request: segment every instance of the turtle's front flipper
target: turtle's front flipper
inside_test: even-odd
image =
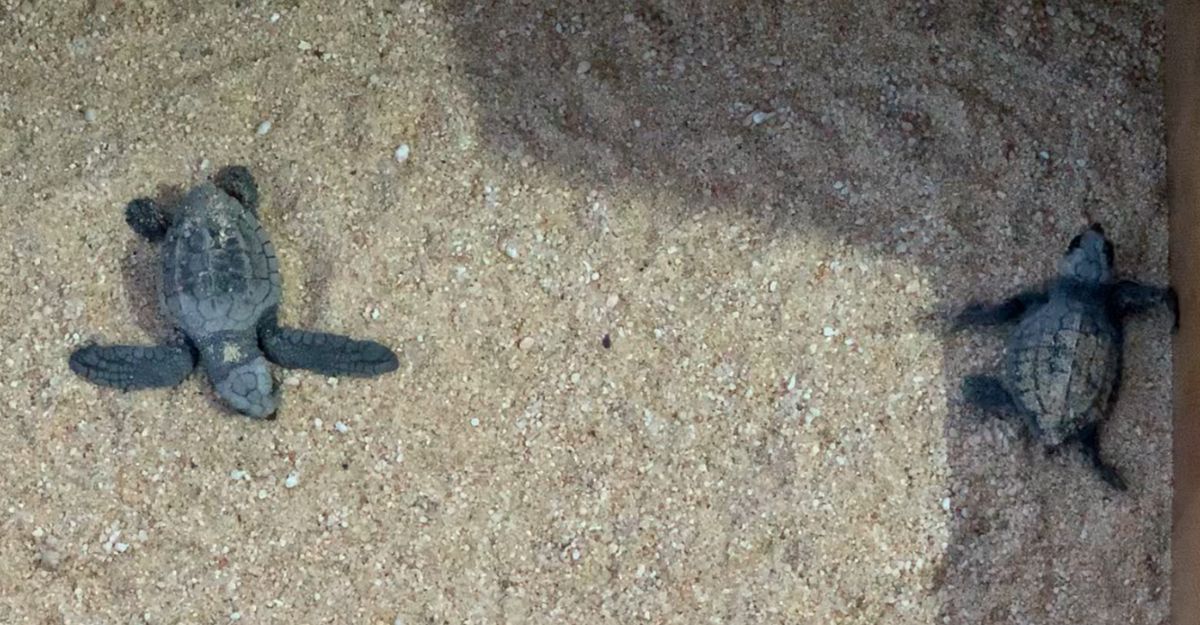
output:
[[[270,361],[287,368],[305,369],[329,376],[347,375],[363,377],[379,375],[398,369],[398,357],[387,347],[377,342],[366,340],[357,340],[334,334],[307,331],[266,324],[260,331],[260,342],[264,352]]]
[[[1000,380],[994,377],[979,375],[970,375],[965,377],[962,386],[962,392],[966,401],[978,407],[996,411],[1011,410],[1014,406],[1011,396]]]
[[[1158,287],[1124,279],[1113,287],[1113,301],[1117,309],[1122,316],[1140,313],[1160,304],[1166,304],[1169,310],[1173,313],[1176,329],[1179,322],[1178,298],[1174,289],[1170,287]]]
[[[1096,471],[1104,481],[1117,491],[1127,491],[1127,485],[1120,473],[1115,467],[1104,462],[1101,457],[1099,447],[1099,429],[1098,424],[1092,423],[1080,432],[1078,439],[1085,454],[1092,463]]]
[[[223,167],[214,177],[214,184],[229,195],[235,198],[247,209],[257,217],[258,203],[258,189],[252,175],[246,167],[238,165]]]
[[[154,200],[147,198],[138,198],[128,203],[125,210],[125,218],[127,223],[135,232],[149,241],[154,242],[160,241],[165,235],[170,225],[170,221],[167,215]]]
[[[1014,321],[1031,308],[1044,304],[1047,300],[1047,294],[1043,291],[1026,291],[1002,303],[993,305],[980,303],[970,305],[959,314],[954,322],[953,329],[958,330],[968,326],[985,325],[997,325]]]
[[[73,372],[95,384],[127,390],[175,386],[184,380],[195,366],[195,356],[188,346],[180,345],[139,346],[117,345],[111,346],[87,345],[74,351],[69,358],[69,367]]]

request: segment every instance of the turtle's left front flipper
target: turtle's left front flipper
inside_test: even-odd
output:
[[[70,355],[68,365],[73,372],[95,384],[125,390],[171,387],[180,384],[194,369],[196,358],[190,347],[183,345],[134,346],[124,345],[101,346],[92,344],[79,348]]]
[[[1174,316],[1174,327],[1178,329],[1179,321],[1178,298],[1175,290],[1171,287],[1161,287],[1144,284],[1129,280],[1124,280],[1116,284],[1113,288],[1113,301],[1117,309],[1122,316],[1140,313],[1160,304],[1165,304]]]
[[[398,359],[395,353],[385,346],[374,341],[353,339],[340,335],[269,325],[260,329],[260,342],[264,352],[269,360],[283,367],[310,370],[324,375],[335,376],[343,375],[365,377],[387,373],[398,369]]]

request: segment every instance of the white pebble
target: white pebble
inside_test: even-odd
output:
[[[576,69],[576,74],[581,75],[586,74],[591,68],[591,63],[585,60],[579,63]]]
[[[406,162],[409,158],[411,153],[411,148],[406,142],[396,147],[394,151],[394,157],[397,162],[402,163]]]
[[[114,549],[119,553],[124,553],[129,549],[129,545],[127,543],[119,542],[114,545]]]
[[[319,418],[314,418],[313,423],[314,428],[317,429],[321,429],[323,426],[323,420]]]
[[[470,425],[473,427],[479,427],[481,421],[477,418],[471,418],[470,421]]]
[[[259,135],[266,135],[272,128],[272,122],[269,120],[265,120],[258,125],[256,132]]]
[[[299,483],[299,476],[294,472],[289,474],[286,478],[284,482],[284,486],[289,489],[295,488]]]
[[[941,506],[944,511],[950,511],[951,507],[951,500],[948,498],[943,498],[941,502]]]
[[[260,489],[257,494],[258,499],[263,500],[267,498],[268,494],[266,490],[264,489]]]
[[[518,345],[518,348],[523,351],[527,351],[533,348],[535,344],[535,340],[532,336],[527,336],[522,338]]]
[[[279,13],[274,13],[270,16],[269,20],[271,23],[275,23],[279,21],[280,17],[281,17]]]
[[[777,281],[771,281],[769,284],[769,292],[773,293],[777,291],[779,286]]]
[[[345,423],[341,421],[337,421],[334,426],[337,431],[344,434],[348,432],[349,428]]]
[[[606,301],[606,304],[609,309],[613,309],[616,308],[620,301],[619,295],[614,293],[609,295]]]
[[[823,330],[823,335],[826,337],[832,337],[837,335],[838,331],[832,327],[826,326]]]
[[[233,470],[229,475],[232,480],[239,481],[246,480],[250,477],[247,472],[243,470]]]
[[[95,122],[98,116],[97,110],[89,107],[84,109],[83,116],[86,122],[90,123]]]
[[[301,51],[307,51],[312,49],[312,44],[306,41],[302,40],[298,44],[298,49]]]
[[[1046,161],[1050,159],[1050,154],[1048,151],[1042,150],[1044,151],[1039,151],[1038,156],[1040,160]]]

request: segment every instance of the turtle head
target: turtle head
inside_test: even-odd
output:
[[[218,340],[202,346],[200,351],[211,381],[218,395],[230,406],[242,414],[258,419],[271,418],[279,404],[266,359],[253,341],[230,339]]]
[[[1114,246],[1106,237],[1103,229],[1099,223],[1095,223],[1073,238],[1059,265],[1060,277],[1086,284],[1102,284],[1112,280],[1114,257]]]

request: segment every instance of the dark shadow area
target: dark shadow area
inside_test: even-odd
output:
[[[680,198],[661,218],[669,224],[706,211],[738,216],[766,231],[795,230],[845,242],[926,272],[943,298],[929,303],[930,310],[951,310],[972,299],[998,299],[1048,275],[1067,241],[1089,220],[1103,221],[1117,243],[1119,269],[1147,279],[1165,275],[1164,160],[1160,63],[1162,55],[1161,7],[1154,1],[1120,5],[1074,1],[1061,7],[1035,2],[1003,7],[991,3],[903,2],[847,3],[691,0],[445,2],[461,65],[446,70],[467,75],[478,103],[482,138],[494,152],[551,170],[579,189],[635,188]],[[1131,493],[1111,497],[1076,454],[1050,458],[1022,449],[1014,429],[969,413],[959,403],[958,384],[964,374],[998,362],[1001,335],[946,337],[943,358],[950,417],[944,434],[950,472],[944,506],[952,517],[947,554],[928,583],[951,623],[1028,623],[1058,616],[1112,615],[1113,622],[1128,622],[1131,607],[1161,601],[1169,524],[1169,462],[1154,453],[1170,447],[1167,390],[1150,379],[1168,345],[1165,329],[1136,322],[1130,328],[1128,368],[1151,367],[1127,372],[1128,387],[1103,443],[1130,477]],[[1065,570],[1058,557],[1067,552],[1087,570]],[[1127,579],[1162,581],[1129,586]]]

